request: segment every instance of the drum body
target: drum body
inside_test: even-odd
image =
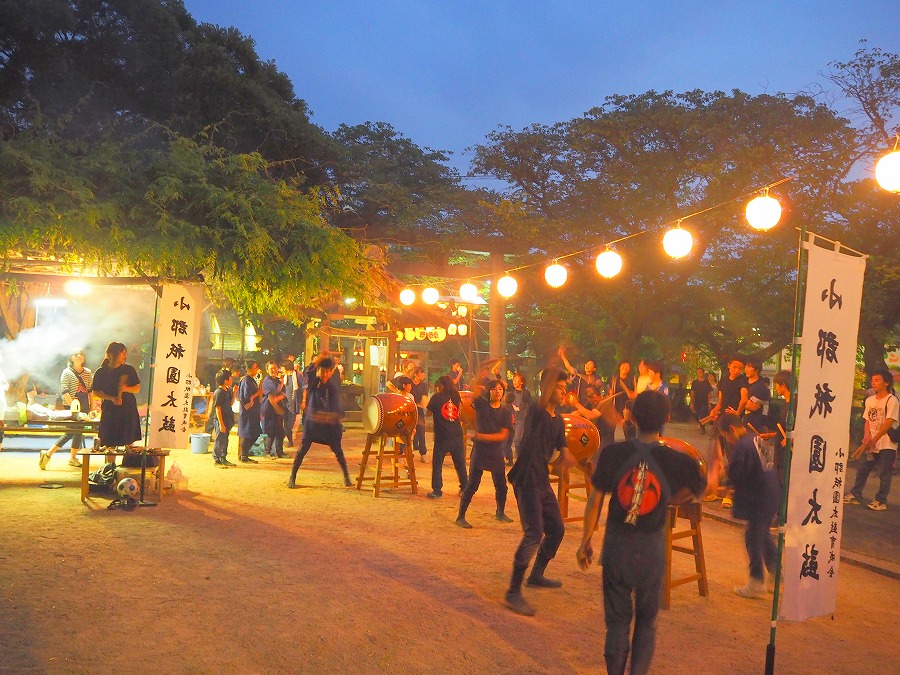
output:
[[[461,398],[462,404],[460,407],[459,416],[461,423],[468,429],[474,430],[476,427],[476,413],[473,404],[475,394],[471,391],[463,390],[458,392]]]
[[[688,455],[697,463],[699,471],[704,478],[707,478],[708,470],[707,465],[701,453],[692,445],[682,440],[668,437],[661,437],[660,441],[667,446],[677,451]],[[669,503],[676,506],[681,503],[686,502],[693,501],[693,496],[686,496],[682,501],[676,500],[676,495],[672,495]]]
[[[391,393],[380,393],[370,398],[364,403],[362,411],[362,422],[364,428],[370,435],[401,436],[414,433],[418,420],[418,414],[417,407],[412,400],[403,395]]]
[[[598,429],[593,423],[574,413],[566,413],[561,415],[564,421],[567,444],[568,449],[578,462],[582,464],[592,459],[600,447],[600,437]]]

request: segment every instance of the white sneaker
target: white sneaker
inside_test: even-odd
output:
[[[72,458],[68,461],[68,465],[72,467],[81,468],[82,466],[81,462],[76,458]]]
[[[764,598],[766,595],[766,590],[765,583],[751,578],[744,586],[734,588],[734,593],[741,597],[755,599]]]

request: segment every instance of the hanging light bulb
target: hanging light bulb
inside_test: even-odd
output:
[[[503,298],[510,298],[517,290],[517,283],[515,279],[508,274],[505,275],[497,281],[497,291]]]
[[[621,256],[616,252],[608,248],[596,258],[596,267],[598,272],[605,278],[611,278],[615,276],[621,271],[623,264]]]
[[[432,287],[426,287],[422,292],[422,301],[429,305],[434,305],[438,300],[440,296],[438,290]]]
[[[900,133],[896,138],[894,149],[878,161],[875,168],[875,174],[876,180],[880,187],[890,192],[900,192],[900,150],[897,149],[900,144]]]
[[[477,286],[469,281],[465,282],[467,283],[462,284],[459,290],[460,296],[465,302],[474,302],[478,297],[478,290]]]
[[[665,235],[663,241],[663,246],[666,253],[673,258],[678,259],[690,254],[693,243],[692,235],[687,231],[681,228],[681,221],[679,220],[674,228],[668,231]]]
[[[399,296],[400,302],[404,305],[410,305],[414,302],[416,297],[415,293],[412,289],[406,288],[401,291]]]
[[[552,288],[558,288],[566,282],[567,278],[567,272],[566,268],[558,263],[555,259],[554,262],[545,269],[545,280]]]
[[[782,210],[779,202],[768,194],[768,188],[766,188],[764,195],[756,197],[747,204],[746,209],[746,217],[749,224],[755,229],[762,231],[767,231],[776,225],[780,219]]]

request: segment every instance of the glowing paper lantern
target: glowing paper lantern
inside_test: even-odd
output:
[[[422,301],[429,305],[434,305],[438,301],[439,297],[439,293],[436,289],[432,287],[427,287],[422,292]]]
[[[875,176],[879,186],[888,191],[893,192],[900,192],[900,151],[896,150],[881,158],[877,163],[875,169]]]
[[[567,271],[565,267],[556,262],[553,263],[545,269],[545,280],[552,288],[557,288],[563,285],[567,279]]]
[[[463,336],[467,335],[468,329],[466,324],[459,324],[457,328],[457,331],[458,335]]]
[[[663,246],[666,253],[673,258],[678,259],[684,257],[690,253],[693,243],[692,235],[688,231],[683,230],[679,225],[665,233],[663,241]]]
[[[478,297],[478,289],[476,285],[468,281],[466,283],[462,284],[459,290],[460,296],[465,302],[474,302]]]
[[[72,296],[81,297],[88,295],[91,291],[91,286],[87,281],[80,279],[71,279],[65,282],[64,287],[65,292]]]
[[[411,305],[415,300],[415,292],[408,287],[400,292],[399,298],[401,303],[404,305]]]
[[[497,291],[503,298],[510,298],[517,290],[517,284],[516,280],[507,274],[498,280],[497,285]]]
[[[464,317],[466,316],[468,311],[466,306],[459,306],[457,309],[457,313],[460,317]]]
[[[599,255],[596,260],[596,267],[598,272],[605,278],[611,278],[615,276],[621,271],[623,264],[622,257],[616,252],[608,249]]]
[[[455,324],[449,324],[447,330],[448,335],[453,336],[457,335],[457,325]]]
[[[762,231],[767,231],[776,225],[780,219],[782,210],[779,202],[768,195],[768,190],[765,195],[757,197],[749,202],[746,207],[746,217],[749,224],[755,229]]]

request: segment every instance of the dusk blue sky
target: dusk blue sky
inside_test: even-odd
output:
[[[849,61],[864,37],[871,46],[900,53],[900,26],[897,1],[660,2],[564,2],[385,1],[185,0],[186,8],[198,20],[236,28],[254,39],[261,59],[272,60],[292,79],[296,95],[309,103],[315,123],[332,132],[340,123],[387,122],[419,145],[454,153],[450,162],[464,173],[469,163],[465,148],[481,142],[497,125],[524,126],[572,119],[603,102],[608,95],[642,93],[648,90],[742,90],[751,94],[802,91],[830,85],[822,76],[831,60]]]

